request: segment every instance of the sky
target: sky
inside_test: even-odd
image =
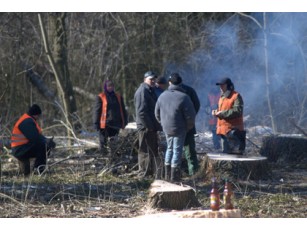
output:
[[[79,12],[264,12],[301,12],[306,11],[307,7],[303,0],[224,0],[190,0],[186,1],[182,0],[157,0],[153,1],[143,0],[65,0],[54,0],[50,1],[46,0],[42,1],[43,0],[10,0],[1,5],[1,11],[4,12]]]

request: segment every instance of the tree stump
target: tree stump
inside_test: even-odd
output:
[[[262,156],[246,156],[229,154],[217,153],[208,153],[204,158],[201,164],[200,170],[195,176],[199,178],[200,176],[210,179],[215,176],[218,179],[223,179],[234,180],[241,179],[245,180],[249,179],[256,180],[262,179],[266,179],[271,176],[271,171],[269,166],[267,162],[267,158]]]
[[[195,192],[192,187],[186,185],[182,185],[182,186],[171,183],[161,180],[156,180],[151,184],[148,203],[149,208],[153,208],[168,209],[181,210],[193,207],[200,207],[201,205],[195,195]]]
[[[282,164],[287,163],[307,163],[307,138],[301,136],[279,135],[273,135],[271,136],[266,136],[262,138],[262,146],[260,150],[260,154],[268,158],[268,161]]]

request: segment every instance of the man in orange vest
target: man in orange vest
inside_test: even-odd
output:
[[[113,137],[119,134],[120,129],[124,129],[128,122],[128,118],[127,113],[124,102],[122,96],[114,91],[114,83],[110,80],[106,80],[104,84],[104,91],[97,96],[94,106],[94,110],[93,119],[95,128],[99,133],[99,137],[100,149],[102,154],[106,155],[110,154],[108,146],[109,137]]]
[[[224,153],[235,154],[242,154],[245,149],[245,138],[246,132],[244,131],[243,116],[243,107],[244,105],[242,97],[239,93],[234,90],[234,85],[230,78],[224,78],[215,84],[220,86],[221,92],[221,96],[219,100],[218,109],[212,111],[212,115],[216,116],[218,118],[217,123],[217,134],[221,136],[222,144],[222,150]]]
[[[42,112],[40,107],[36,104],[33,104],[29,109],[27,113],[23,114],[15,124],[12,132],[11,141],[12,155],[17,158],[21,167],[21,171],[25,176],[29,175],[31,171],[30,164],[30,158],[35,158],[34,169],[36,169],[40,175],[45,170],[47,153],[48,154],[51,148],[55,148],[56,144],[52,140],[47,138],[42,134],[42,130],[37,121],[40,117]]]
[[[218,103],[220,96],[220,91],[218,88],[214,87],[212,87],[209,92],[207,96],[207,100],[206,113],[207,113],[209,117],[208,121],[209,129],[212,133],[212,141],[215,149],[217,150],[221,148],[220,139],[221,139],[219,135],[218,136],[216,132],[217,122],[217,117],[212,115],[212,111],[217,109],[218,107]],[[212,84],[214,83],[212,82],[211,82]]]

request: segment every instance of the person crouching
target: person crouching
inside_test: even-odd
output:
[[[55,143],[51,140],[47,138],[42,134],[42,130],[38,123],[38,119],[39,119],[42,113],[41,108],[37,104],[33,104],[29,109],[28,112],[22,115],[15,124],[12,132],[11,141],[12,155],[18,160],[20,167],[20,171],[25,175],[23,176],[27,176],[31,173],[30,162],[30,158],[35,158],[35,161],[33,170],[37,170],[39,174],[43,173],[45,169],[46,165],[46,159],[48,152],[51,148],[55,148]]]

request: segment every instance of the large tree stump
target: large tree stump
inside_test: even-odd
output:
[[[177,210],[181,210],[193,207],[200,207],[201,205],[195,195],[195,192],[192,187],[186,185],[182,185],[182,186],[171,183],[161,180],[156,180],[151,184],[149,196],[148,205],[151,208],[172,209]]]
[[[200,169],[196,176],[198,178],[202,176],[208,179],[215,177],[218,179],[222,179],[234,180],[241,179],[245,180],[249,179],[256,180],[262,179],[266,179],[271,176],[271,171],[267,161],[266,157],[258,156],[247,156],[237,155],[218,153],[208,153],[204,158],[201,165]]]
[[[281,164],[286,163],[307,163],[307,138],[301,136],[279,135],[273,135],[271,136],[266,136],[262,138],[262,146],[260,150],[260,154],[267,157],[269,162],[276,162]]]

